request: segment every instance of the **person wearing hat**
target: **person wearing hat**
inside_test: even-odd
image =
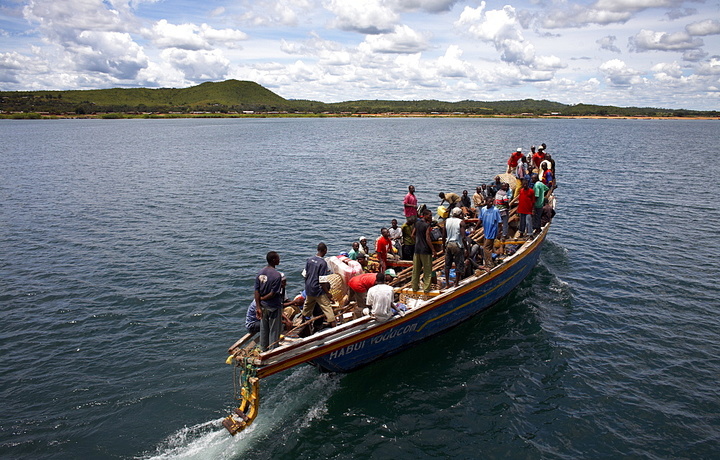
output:
[[[465,224],[463,219],[461,219],[462,211],[460,208],[454,208],[450,217],[446,220],[443,229],[443,238],[445,242],[445,277],[448,288],[450,284],[450,278],[449,273],[454,262],[455,265],[455,287],[458,286],[464,272],[464,262],[468,252],[464,237],[465,233]]]
[[[366,304],[372,307],[369,313],[379,321],[386,321],[392,317],[394,312],[393,304],[394,296],[394,288],[386,283],[387,279],[393,280],[390,272],[395,273],[390,269],[383,273],[377,273],[374,286],[368,289],[366,299]]]
[[[545,147],[541,145],[542,146],[538,147],[538,151],[533,155],[533,167],[539,169],[540,165],[540,164],[545,158]]]
[[[522,150],[521,148],[517,148],[517,150],[511,154],[510,158],[508,160],[507,165],[508,163],[507,173],[511,173],[516,170],[517,167],[521,157],[523,157]]]

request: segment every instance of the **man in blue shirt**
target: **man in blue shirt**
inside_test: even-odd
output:
[[[274,251],[267,252],[266,258],[268,265],[259,272],[255,280],[255,289],[254,294],[256,306],[259,306],[258,315],[261,321],[260,328],[260,346],[263,351],[274,348],[277,344],[282,328],[282,275],[275,268],[280,262],[280,257],[278,253]]]
[[[323,257],[327,254],[327,246],[322,242],[317,245],[317,254],[306,261],[305,274],[305,288],[307,296],[305,302],[302,312],[302,316],[307,319],[312,316],[315,305],[319,306],[326,317],[326,321],[330,327],[335,327],[335,316],[331,304],[331,300],[329,290],[329,285],[320,279],[332,273]]]
[[[494,242],[498,232],[498,226],[502,221],[499,211],[494,205],[494,198],[488,197],[486,200],[486,207],[482,208],[480,216],[484,231],[483,257],[484,263],[484,271],[489,272],[492,266],[492,256],[494,248]]]

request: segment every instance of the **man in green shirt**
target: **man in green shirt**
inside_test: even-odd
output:
[[[534,234],[539,234],[541,227],[541,217],[546,194],[549,190],[548,186],[540,181],[537,174],[533,174],[532,178],[534,182],[533,190],[534,188],[535,199],[533,217],[533,224]]]

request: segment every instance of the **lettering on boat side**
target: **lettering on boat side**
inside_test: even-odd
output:
[[[334,359],[364,348],[365,344],[369,341],[372,345],[383,342],[416,330],[417,328],[417,323],[413,323],[402,328],[393,329],[385,333],[360,342],[355,343],[334,351],[329,354],[329,359]]]

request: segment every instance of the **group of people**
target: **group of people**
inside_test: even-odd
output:
[[[510,206],[517,202],[519,238],[532,238],[554,215],[554,208],[545,202],[547,193],[556,185],[555,164],[543,143],[539,148],[531,147],[531,153],[525,158],[520,147],[508,159],[508,172],[516,176],[522,185],[515,191],[497,175],[492,183],[479,185],[471,199],[465,189],[461,195],[451,192],[439,193],[438,221],[434,220],[432,210],[418,206],[414,185],[410,185],[403,201],[405,222],[400,228],[396,219],[392,219],[390,227],[383,227],[374,243],[377,262],[370,262],[370,250],[366,237],[360,237],[347,252],[341,252],[339,257],[348,263],[356,263],[361,268],[346,280],[348,295],[343,299],[332,299],[328,277],[333,274],[325,258],[328,250],[324,243],[317,244],[317,254],[307,259],[304,272],[306,289],[292,300],[285,298],[286,277],[276,269],[280,262],[280,255],[272,250],[266,254],[267,266],[260,270],[255,279],[254,298],[245,317],[248,333],[260,333],[259,345],[263,351],[277,346],[283,328],[294,329],[293,316],[308,324],[312,318],[321,317],[320,326],[313,322],[315,330],[335,326],[337,322],[331,303],[335,300],[342,306],[353,301],[364,314],[370,314],[381,322],[406,311],[404,305],[395,302],[393,287],[389,285],[396,275],[388,262],[392,257],[412,261],[411,289],[415,292],[430,292],[433,279],[433,258],[445,254],[444,274],[446,286],[455,285],[479,268],[489,272],[494,264],[495,241],[499,236],[505,241],[509,236]],[[484,240],[482,247],[470,236],[473,230],[480,227],[484,230]],[[506,245],[501,251],[513,251],[517,244]],[[454,278],[451,273],[454,265]]]

